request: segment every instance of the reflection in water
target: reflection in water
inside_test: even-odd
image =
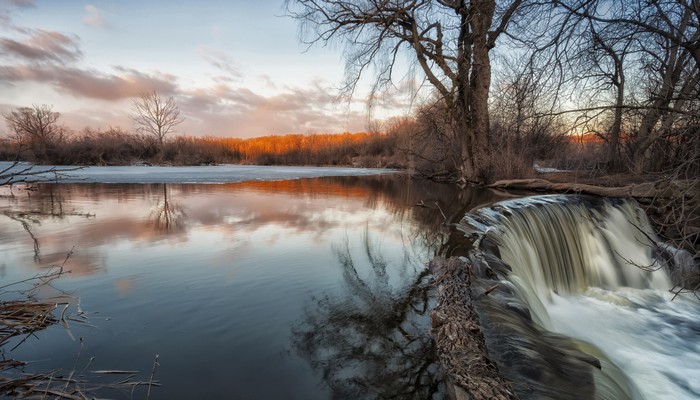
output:
[[[41,247],[41,263],[34,262],[33,243],[20,224],[9,218],[0,218],[0,265],[7,265],[5,280],[13,280],[36,273],[36,268],[63,260],[70,249],[76,247],[65,268],[74,272],[59,283],[81,298],[81,306],[107,318],[92,321],[98,328],[75,334],[85,338],[84,357],[96,357],[96,368],[142,369],[159,353],[158,379],[163,383],[152,399],[205,398],[269,398],[320,399],[362,393],[370,397],[394,396],[411,398],[440,397],[440,379],[432,359],[432,347],[428,337],[429,277],[423,266],[435,252],[459,254],[469,245],[448,226],[473,207],[494,197],[486,192],[461,192],[452,186],[410,180],[402,175],[384,176],[306,179],[272,182],[249,182],[215,185],[158,184],[132,185],[108,184],[74,184],[40,185],[36,192],[0,199],[0,212],[32,214],[36,210],[51,211],[30,226]],[[17,358],[42,360],[36,368],[69,369],[75,362],[75,347],[66,343],[65,332],[46,332]],[[190,387],[192,381],[207,382],[206,387]]]
[[[446,398],[443,376],[438,366],[433,342],[429,335],[429,314],[433,297],[431,279],[424,262],[413,259],[411,249],[421,248],[429,249],[428,255],[467,252],[469,244],[462,239],[464,235],[455,235],[447,226],[460,220],[466,211],[477,205],[491,201],[494,197],[489,192],[466,191],[457,192],[452,186],[425,183],[422,185],[406,186],[389,191],[376,190],[380,193],[391,193],[411,207],[395,207],[394,213],[411,213],[411,219],[417,222],[416,229],[407,234],[411,241],[404,246],[405,253],[400,266],[387,270],[387,260],[367,229],[363,234],[361,250],[353,252],[346,237],[341,245],[334,245],[344,284],[342,292],[324,295],[313,299],[312,305],[307,307],[304,319],[292,329],[293,340],[297,353],[322,375],[322,380],[331,390],[334,398]],[[403,278],[392,284],[391,272],[403,272]]]
[[[432,341],[428,334],[426,323],[430,307],[430,280],[427,269],[416,271],[415,265],[404,263],[403,268],[411,269],[410,278],[393,287],[390,283],[388,263],[370,239],[370,232],[364,231],[364,260],[355,260],[347,241],[334,249],[341,267],[344,286],[342,293],[324,295],[313,300],[313,305],[307,309],[304,320],[293,328],[293,341],[297,351],[316,370],[320,371],[324,382],[331,390],[333,398],[443,398],[445,393],[441,374],[437,365]]]
[[[11,191],[6,195],[0,197],[5,200],[8,206],[1,207],[2,213],[6,217],[20,225],[32,243],[34,262],[38,264],[47,262],[51,263],[55,263],[56,259],[51,255],[48,260],[42,258],[40,240],[34,232],[34,228],[41,225],[42,221],[51,220],[62,220],[68,217],[80,217],[87,218],[94,217],[93,214],[81,212],[74,209],[64,209],[62,196],[55,193],[55,187],[49,186],[48,190],[38,195],[33,195],[31,191],[27,191],[25,196],[17,196]]]
[[[163,190],[163,195],[162,202],[159,203],[155,210],[151,212],[150,219],[153,221],[155,230],[159,232],[163,232],[167,234],[183,231],[185,230],[184,222],[186,218],[186,215],[182,206],[169,200],[169,189],[167,184],[162,184]]]
[[[293,328],[293,341],[299,355],[308,361],[314,369],[320,371],[324,382],[331,390],[333,398],[359,399],[364,398],[441,398],[443,393],[442,376],[436,363],[433,343],[429,336],[426,324],[430,301],[428,293],[430,286],[428,271],[424,269],[395,289],[389,282],[386,261],[369,246],[369,235],[366,234],[365,262],[371,273],[363,275],[347,244],[335,249],[342,271],[345,289],[342,293],[314,298],[312,307],[307,309],[305,319]]]

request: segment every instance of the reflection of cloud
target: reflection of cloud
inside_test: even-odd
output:
[[[136,285],[136,279],[133,277],[123,277],[125,278],[120,278],[113,280],[113,282],[117,290],[121,295],[125,295],[129,293],[133,290]]]
[[[111,25],[104,19],[103,11],[92,5],[89,4],[85,6],[85,10],[86,14],[83,21],[86,25],[94,27],[108,28]]]
[[[232,249],[242,250],[253,237],[258,241],[283,242],[299,234],[312,241],[321,240],[331,231],[384,227],[390,215],[411,215],[415,218],[425,213],[425,222],[443,227],[437,209],[415,208],[410,205],[420,203],[426,193],[441,193],[442,186],[423,192],[408,191],[405,178],[376,176],[378,177],[305,179],[264,182],[256,181],[217,185],[167,185],[168,201],[176,202],[182,207],[183,229],[174,231],[156,230],[150,218],[154,209],[163,203],[163,185],[88,185],[74,184],[43,185],[30,197],[16,197],[12,207],[21,210],[41,210],[59,202],[59,208],[68,210],[80,205],[76,215],[36,216],[42,224],[33,225],[41,246],[41,265],[60,264],[65,259],[66,251],[78,245],[66,266],[78,274],[92,273],[104,267],[103,252],[115,246],[152,247],[157,243],[175,245],[185,242],[198,243],[205,237],[216,237],[230,243]],[[21,251],[28,264],[37,265],[31,261],[31,243],[19,224],[9,219],[0,220],[0,247],[13,246]],[[402,230],[383,230],[384,234],[398,237],[407,233]],[[460,203],[450,188],[443,196],[455,202]],[[79,216],[88,211],[93,217],[87,218]],[[72,224],[67,231],[66,224]]]
[[[83,274],[101,267],[101,261],[96,257],[89,258],[79,249],[84,248],[96,249],[104,245],[112,246],[121,242],[149,244],[166,240],[172,243],[189,241],[191,230],[211,231],[234,240],[247,238],[258,229],[272,227],[289,231],[312,233],[320,236],[330,229],[357,224],[364,225],[364,220],[352,217],[367,214],[366,199],[378,195],[370,193],[371,187],[359,185],[341,185],[328,180],[309,179],[302,180],[263,182],[246,182],[233,184],[197,186],[187,185],[168,185],[168,200],[176,202],[182,207],[182,230],[168,231],[155,229],[151,218],[154,206],[163,206],[163,185],[135,185],[120,187],[120,201],[114,201],[114,190],[108,185],[103,187],[91,185],[56,185],[51,188],[66,206],[75,202],[96,215],[94,221],[75,224],[69,234],[59,228],[55,233],[45,226],[36,226],[42,252],[42,265],[61,263],[65,257],[65,250],[80,245],[69,261],[69,268]],[[39,195],[20,199],[19,206],[30,210],[36,208],[43,197]],[[24,235],[7,232],[8,243],[26,240]],[[270,241],[282,239],[269,237]],[[22,229],[11,225],[12,229]]]
[[[75,276],[83,276],[90,275],[104,268],[104,260],[92,251],[83,248],[79,249],[74,249],[71,255],[67,257],[67,251],[56,251],[49,254],[42,254],[40,261],[41,266],[52,266],[63,265],[64,271],[68,272]],[[59,248],[64,245],[59,245],[59,247],[53,246]]]

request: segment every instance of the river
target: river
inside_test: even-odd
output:
[[[68,329],[59,323],[31,337],[12,352],[13,343],[2,348],[3,356],[29,362],[26,372],[61,370],[66,374],[75,370],[91,382],[111,383],[120,377],[89,372],[102,370],[139,370],[135,380],[148,381],[158,354],[152,399],[230,398],[245,399],[273,398],[302,399],[401,397],[406,398],[442,398],[444,391],[428,334],[431,303],[430,278],[424,265],[434,253],[448,251],[455,235],[445,224],[446,219],[457,220],[471,207],[492,201],[497,197],[487,192],[459,192],[452,186],[420,181],[387,171],[358,170],[355,176],[300,178],[307,175],[352,175],[353,170],[246,167],[229,166],[166,170],[155,167],[102,168],[79,172],[73,181],[6,190],[0,202],[0,280],[11,283],[47,271],[48,266],[64,263],[66,273],[53,286],[72,295],[69,316],[87,316],[87,325],[70,319]],[[131,398],[128,390],[97,392],[108,397]],[[146,399],[146,387],[138,387],[133,396]],[[60,295],[58,291],[45,287],[42,297]],[[218,184],[174,183],[179,181],[214,182]],[[121,181],[151,183],[103,183]]]
[[[90,371],[137,370],[134,380],[159,382],[148,395],[146,387],[97,390],[98,395],[113,398],[187,399],[195,398],[278,399],[378,398],[441,399],[447,395],[429,335],[429,314],[434,302],[427,262],[434,256],[473,256],[473,236],[463,233],[470,224],[491,240],[491,263],[497,255],[508,265],[498,286],[505,292],[483,298],[504,298],[508,316],[481,314],[495,332],[499,321],[506,321],[507,338],[486,340],[505,373],[517,380],[522,398],[672,399],[700,397],[700,324],[700,303],[689,295],[671,301],[670,282],[662,271],[646,272],[631,264],[653,264],[651,247],[642,242],[653,234],[633,204],[551,197],[505,203],[463,218],[470,212],[505,198],[505,194],[422,181],[388,170],[224,166],[218,167],[103,167],[70,172],[73,176],[60,182],[3,188],[0,194],[0,279],[4,285],[43,273],[60,263],[68,273],[40,292],[43,298],[69,299],[67,326],[56,324],[34,336],[17,338],[0,350],[3,356],[29,362],[24,372],[60,371],[103,386],[120,380],[120,376]],[[577,354],[568,358],[584,384],[596,386],[594,392],[570,382],[556,387],[543,371],[564,372],[559,364],[540,365],[514,359],[520,352],[536,360],[550,360],[580,351],[593,355],[603,367],[586,373],[595,363]],[[568,349],[545,350],[537,357],[524,343],[545,349],[551,339]],[[517,315],[530,318],[521,326]]]

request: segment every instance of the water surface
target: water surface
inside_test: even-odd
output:
[[[404,398],[443,398],[443,390],[428,334],[431,297],[425,263],[437,252],[451,252],[453,235],[444,223],[460,218],[469,208],[494,198],[487,192],[457,192],[453,186],[414,181],[401,174],[246,182],[212,185],[190,184],[40,184],[35,191],[19,190],[0,199],[0,279],[8,283],[44,271],[49,265],[60,264],[73,248],[64,268],[71,272],[56,283],[57,288],[71,292],[77,299],[70,310],[87,312],[91,327],[73,323],[68,331],[58,324],[32,338],[5,356],[30,362],[29,371],[122,369],[140,371],[139,379],[148,380],[156,353],[160,361],[154,377],[162,384],[150,396],[155,399],[226,398],[275,398],[302,399],[399,397]],[[107,396],[129,398],[129,392],[108,392]],[[135,397],[145,398],[144,390]]]

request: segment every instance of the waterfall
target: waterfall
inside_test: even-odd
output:
[[[513,379],[526,379],[519,392],[521,398],[671,399],[700,397],[700,302],[693,298],[677,298],[672,301],[668,290],[673,287],[667,268],[675,259],[668,256],[668,247],[659,243],[643,211],[632,201],[581,196],[552,195],[532,197],[502,202],[465,216],[457,228],[477,238],[471,256],[476,274],[485,278],[476,287],[494,286],[484,277],[495,274],[501,288],[477,302],[477,309],[491,336],[489,347],[507,354],[496,357]],[[546,387],[537,388],[539,376],[528,370],[527,365],[547,371],[549,381],[576,379],[572,385],[562,384],[551,394]],[[583,388],[589,383],[593,388],[589,394]]]

